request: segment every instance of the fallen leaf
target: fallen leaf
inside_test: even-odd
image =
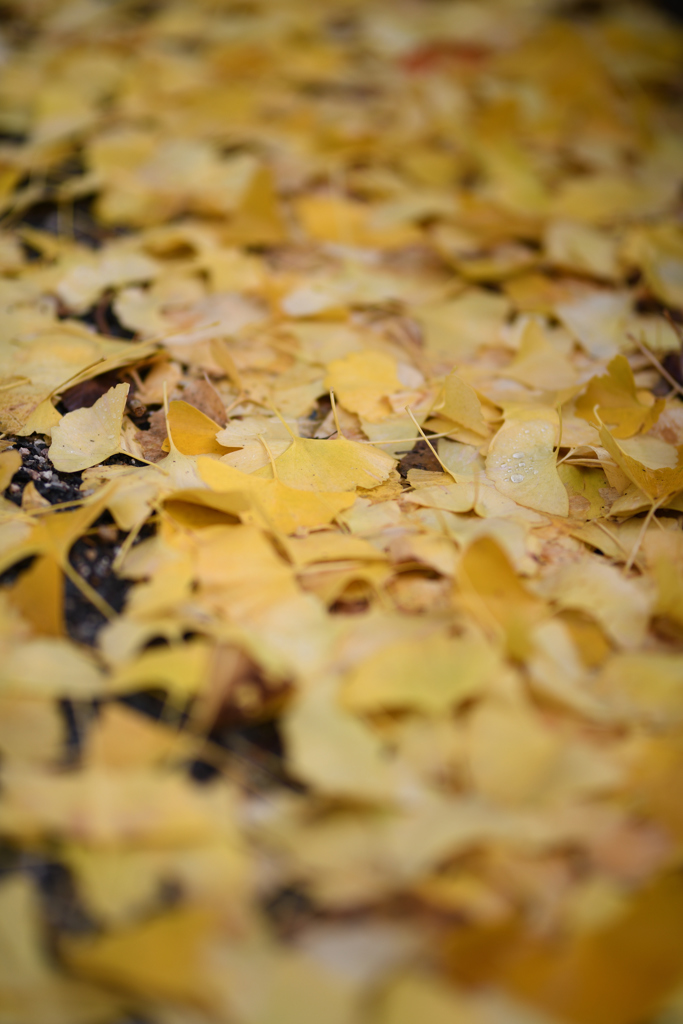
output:
[[[486,474],[500,492],[520,504],[538,511],[566,517],[569,512],[569,498],[557,472],[555,447],[559,441],[559,419],[553,411],[534,407],[530,409],[520,408],[507,414],[503,425],[491,441],[486,460]]]
[[[55,468],[67,472],[74,472],[97,465],[121,450],[121,425],[129,389],[129,384],[119,384],[97,400],[93,406],[76,410],[64,416],[53,429],[49,456]]]

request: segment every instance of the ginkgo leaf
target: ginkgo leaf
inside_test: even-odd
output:
[[[240,471],[222,463],[207,459],[199,459],[198,470],[201,477],[218,495],[230,492],[247,495],[251,500],[251,507],[263,517],[265,524],[289,534],[300,528],[325,525],[335,519],[338,514],[353,505],[355,497],[347,492],[329,492],[295,489],[284,484],[279,480],[267,480]],[[205,495],[201,498],[207,505],[211,502]],[[230,510],[237,507],[231,504]]]
[[[538,588],[546,597],[550,597],[559,607],[577,609],[594,618],[613,642],[628,649],[636,648],[643,641],[654,601],[654,594],[639,580],[626,577],[620,569],[597,557],[586,556],[581,560],[559,567],[548,573]]]
[[[368,727],[337,706],[334,696],[327,687],[317,686],[303,694],[284,719],[284,731],[294,773],[322,792],[371,801],[383,801],[390,798],[394,785],[389,761],[385,755],[381,743]]]
[[[413,1024],[418,1020],[427,1020],[434,1024],[478,1024],[481,1018],[475,1003],[470,1004],[467,998],[453,986],[449,986],[442,981],[428,975],[422,975],[408,973],[396,980],[384,996],[379,1011],[378,1024]]]
[[[129,384],[123,383],[111,389],[100,398],[89,408],[82,408],[66,414],[53,428],[49,456],[55,468],[65,472],[74,472],[94,466],[120,451],[122,421],[129,390]]]
[[[683,655],[656,652],[648,653],[632,653],[620,654],[610,659],[602,670],[595,684],[596,692],[607,701],[615,714],[627,720],[643,719],[671,727],[683,721]]]
[[[630,480],[654,501],[674,494],[683,489],[683,446],[677,449],[654,437],[633,438],[619,443],[604,425],[599,433],[601,443]]]
[[[293,438],[290,447],[275,461],[280,482],[300,490],[336,492],[341,491],[351,491],[358,487],[369,489],[376,487],[387,479],[395,465],[394,459],[369,445],[363,445],[342,437],[331,440],[312,440],[304,438]]]
[[[343,358],[329,362],[325,386],[332,390],[347,410],[357,413],[370,422],[378,422],[390,415],[393,410],[386,397],[403,389],[397,374],[396,361],[384,353],[372,351],[359,353],[351,353]]]
[[[8,486],[17,470],[21,467],[22,463],[21,456],[17,450],[0,451],[0,491],[4,491]]]
[[[201,908],[183,907],[136,925],[94,938],[66,938],[62,944],[61,953],[74,972],[82,977],[116,987],[130,993],[197,1004],[210,1007],[212,994],[211,974],[206,961],[204,951],[216,926],[209,912]]]
[[[504,639],[509,651],[516,656],[527,656],[531,644],[530,630],[548,615],[545,603],[526,588],[516,573],[506,553],[493,538],[484,535],[473,540],[464,551],[459,564],[456,577],[459,598],[470,610],[483,629]]]
[[[34,882],[27,874],[15,872],[5,876],[0,887],[0,988],[2,992],[0,1011],[5,1020],[14,1024],[32,1024],[39,1020],[51,1024],[91,1024],[115,1019],[123,1010],[122,1000],[97,986],[65,977],[58,972],[47,952],[42,920],[40,898]]]
[[[468,762],[475,788],[486,798],[510,804],[532,802],[540,796],[548,783],[549,777],[557,765],[563,747],[560,739],[544,726],[539,717],[524,705],[510,705],[488,700],[477,708],[468,722]]]
[[[104,685],[104,677],[95,659],[88,652],[80,650],[64,639],[46,639],[33,640],[16,646],[11,652],[5,654],[0,672],[0,691],[7,693],[18,693],[66,698],[85,698],[102,695]]]
[[[548,258],[552,264],[565,270],[593,275],[598,278],[613,280],[618,277],[617,247],[616,240],[611,234],[577,221],[557,220],[549,223],[545,233],[544,241]]]
[[[10,594],[12,603],[28,622],[32,623],[37,632],[44,636],[62,636],[64,631],[63,615],[64,607],[64,582],[60,567],[53,557],[41,555],[33,563],[19,578],[12,588]]]
[[[592,378],[585,391],[576,402],[576,415],[598,426],[602,423],[608,427],[614,438],[629,438],[640,431],[645,433],[656,423],[666,404],[663,399],[641,401],[641,396],[651,400],[650,392],[638,394],[631,367],[624,355],[618,354],[609,362],[606,374]]]
[[[346,707],[363,712],[393,708],[413,708],[429,714],[438,714],[480,693],[500,668],[500,659],[495,649],[481,641],[471,639],[451,638],[437,635],[421,641],[400,641],[378,652],[361,663],[347,678],[342,689],[342,701]]]
[[[168,410],[168,428],[174,443],[180,453],[186,455],[215,454],[222,455],[227,451],[216,439],[216,435],[221,429],[220,425],[198,409],[183,401],[177,400],[169,403]]]
[[[117,670],[109,681],[108,686],[114,693],[125,693],[140,690],[160,688],[166,690],[173,699],[182,705],[198,693],[207,680],[210,652],[207,643],[198,639],[189,643],[149,650],[130,663],[117,666]]]
[[[483,437],[488,436],[489,430],[488,425],[482,416],[481,403],[474,389],[453,371],[447,376],[444,382],[442,398],[435,404],[433,411],[437,412],[440,416],[452,421]]]
[[[519,350],[513,361],[501,371],[502,375],[519,381],[529,387],[552,391],[570,389],[575,385],[577,378],[575,369],[570,359],[550,342],[537,319],[529,319],[522,333]]]
[[[559,436],[558,417],[554,411],[533,407],[509,412],[504,423],[491,442],[486,459],[486,474],[499,491],[520,504],[541,512],[567,517],[569,511],[569,499],[565,488],[557,473],[555,447]]]
[[[428,350],[432,353],[445,355],[451,359],[468,358],[484,345],[494,345],[500,339],[500,332],[510,311],[510,303],[504,296],[480,289],[469,289],[462,294],[445,302],[422,306],[418,312],[418,319],[424,331]]]

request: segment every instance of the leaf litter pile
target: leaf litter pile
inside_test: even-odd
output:
[[[681,31],[649,6],[498,0],[112,2],[98,0],[22,0],[4,5],[0,75],[0,448],[0,833],[0,1024],[674,1024],[683,1020],[683,423],[681,347],[683,312]]]

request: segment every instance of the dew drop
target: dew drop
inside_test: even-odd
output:
[[[519,483],[523,482],[524,478],[525,477],[521,474],[512,474],[511,478],[510,476],[510,481],[513,483]]]
[[[523,458],[524,453],[522,452],[515,452],[511,455],[513,459],[519,459]]]
[[[539,472],[536,468],[533,472],[534,475],[538,475]]]

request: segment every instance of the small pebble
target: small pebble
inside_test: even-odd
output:
[[[100,539],[101,540],[106,543],[115,543],[118,538],[118,528],[113,525],[100,525],[97,529],[97,534]]]

